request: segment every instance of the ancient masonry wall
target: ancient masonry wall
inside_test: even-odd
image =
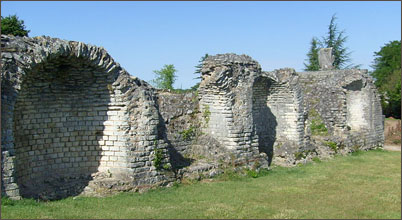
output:
[[[235,153],[236,158],[240,161],[255,157],[264,152],[269,163],[274,155],[274,146],[280,146],[285,143],[298,147],[303,146],[304,132],[304,112],[301,91],[297,83],[298,78],[293,69],[283,69],[272,72],[262,72],[258,63],[245,55],[224,54],[211,57],[205,61],[202,71],[203,78],[199,90],[201,112],[207,107],[212,115],[205,132],[219,140],[222,146]]]
[[[384,127],[383,123],[384,119],[381,108],[379,95],[373,83],[373,80],[367,74],[367,70],[351,69],[353,70],[340,70],[309,72],[299,73],[300,79],[304,94],[304,102],[309,117],[313,111],[317,112],[328,130],[328,135],[338,137],[344,140],[341,143],[349,147],[354,146],[360,146],[364,148],[370,148],[382,145],[384,140],[383,131]]]
[[[164,140],[167,144],[171,165],[176,169],[183,166],[187,166],[190,164],[186,160],[192,153],[192,146],[199,133],[199,128],[201,125],[199,121],[198,96],[196,92],[184,93],[179,94],[161,90],[157,92],[157,101],[160,114],[160,122],[158,130],[159,130],[160,136],[164,137]]]
[[[204,63],[202,70],[202,75],[203,79],[199,87],[200,105],[200,111],[209,114],[203,132],[208,134],[219,142],[221,146],[233,154],[239,163],[245,162],[254,158],[259,154],[258,147],[258,139],[253,137],[252,114],[252,110],[251,106],[252,98],[250,94],[252,93],[252,85],[247,82],[252,82],[261,71],[260,65],[247,56],[236,56],[232,54],[224,54],[226,55],[217,56],[212,59],[207,59]]]
[[[104,49],[78,42],[46,37],[12,37],[2,35],[1,40],[2,79],[1,84],[1,186],[2,194],[12,198],[29,197],[45,199],[56,199],[79,194],[102,194],[118,191],[140,190],[145,187],[170,184],[174,180],[193,173],[206,172],[210,177],[219,173],[220,163],[243,166],[254,169],[268,166],[272,163],[288,166],[307,161],[313,157],[323,157],[337,153],[346,153],[361,149],[369,149],[384,145],[383,117],[378,93],[366,70],[332,70],[298,73],[289,67],[264,73],[258,63],[247,55],[223,54],[207,57],[202,68],[202,79],[198,91],[180,94],[155,89],[145,82],[130,75],[113,60]]]
[[[2,192],[11,197],[25,196],[30,197],[61,197],[78,194],[96,177],[96,173],[107,173],[127,180],[134,185],[139,184],[152,184],[163,180],[152,165],[152,151],[155,146],[154,141],[158,140],[157,127],[159,120],[152,90],[145,82],[133,78],[112,59],[104,49],[76,42],[43,37],[25,38],[2,36],[2,171]],[[166,161],[168,156],[164,149]]]
[[[299,78],[294,69],[285,68],[269,72],[265,72],[266,75],[273,79],[266,94],[265,104],[271,112],[273,118],[270,123],[274,128],[272,137],[274,137],[274,156],[276,157],[280,156],[285,157],[287,153],[292,153],[301,150],[304,145],[304,129],[305,121],[303,101],[303,96],[298,81]],[[293,146],[292,149],[288,149],[288,146]]]

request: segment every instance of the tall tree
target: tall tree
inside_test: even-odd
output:
[[[307,57],[308,64],[304,63],[306,72],[307,71],[316,71],[320,69],[318,58],[318,54],[319,48],[318,49],[319,40],[318,42],[317,38],[313,37],[311,41],[311,45],[310,50],[307,54],[308,59]]]
[[[156,87],[162,89],[168,89],[173,90],[173,85],[177,77],[176,74],[177,71],[172,63],[168,65],[164,65],[164,67],[160,70],[154,70],[154,71],[156,78],[150,82]]]
[[[332,54],[334,57],[333,67],[336,69],[353,68],[358,68],[360,65],[352,65],[350,55],[351,57],[351,52],[349,52],[347,47],[344,46],[347,40],[347,36],[345,36],[345,30],[340,31],[336,22],[337,18],[335,14],[331,18],[330,23],[328,27],[328,32],[326,36],[322,37],[322,41],[321,41],[314,37],[311,42],[310,52],[307,54],[307,58],[308,64],[304,64],[306,68],[304,69],[310,71],[319,70],[318,59],[318,53],[319,49],[324,48],[332,48]]]
[[[201,56],[201,58],[198,65],[194,67],[196,68],[196,71],[193,73],[198,75],[197,76],[195,79],[201,79],[201,69],[205,60],[208,56],[207,52],[202,58]]]
[[[30,31],[31,30],[26,30],[26,28],[24,24],[24,21],[19,19],[16,15],[11,15],[4,18],[1,15],[1,34],[19,36],[28,36],[28,34]]]
[[[379,51],[374,53],[375,58],[372,67],[374,69],[371,75],[376,79],[375,84],[379,90],[381,97],[383,112],[387,117],[391,116],[397,118],[401,118],[401,40],[397,41],[391,41],[383,46]]]
[[[199,79],[203,78],[201,76],[201,70],[204,62],[207,57],[209,56],[207,52],[202,58],[201,56],[201,58],[198,65],[195,66],[196,69],[194,73],[195,75],[196,73],[197,77],[193,79]],[[198,88],[200,84],[200,82],[197,83],[189,89],[193,90],[191,91],[196,91]]]
[[[351,60],[350,56],[352,52],[349,52],[347,47],[343,46],[347,40],[347,36],[344,36],[345,32],[344,30],[340,31],[339,32],[338,27],[335,22],[337,18],[335,13],[331,19],[330,23],[328,27],[328,31],[327,36],[323,38],[322,46],[327,48],[332,47],[332,53],[334,56],[334,61],[333,65],[335,69],[350,68],[351,66],[352,65],[347,65]]]

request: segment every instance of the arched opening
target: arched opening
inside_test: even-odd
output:
[[[271,163],[273,155],[273,146],[276,140],[276,131],[277,123],[276,118],[267,104],[268,98],[272,83],[268,78],[262,77],[258,77],[255,81],[253,85],[253,102],[252,107],[253,125],[255,133],[258,138],[258,147],[260,152],[265,152],[268,156],[268,162]]]
[[[371,130],[372,128],[371,122],[373,121],[372,116],[372,110],[371,99],[372,101],[371,93],[365,89],[362,80],[357,80],[344,87],[347,89],[346,95],[347,113],[347,124],[351,129],[351,131],[356,131]]]
[[[108,123],[108,105],[111,100],[111,77],[104,71],[95,67],[85,59],[73,57],[58,57],[38,65],[26,73],[21,84],[21,88],[14,107],[14,131],[16,158],[16,169],[17,181],[22,196],[27,197],[51,199],[56,199],[79,194],[92,178],[91,174],[97,172],[102,160],[107,156],[113,144],[108,142],[118,138],[112,135],[105,137],[105,127]]]

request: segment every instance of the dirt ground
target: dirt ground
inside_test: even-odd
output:
[[[384,148],[385,150],[396,151],[401,151],[401,120],[399,119],[388,118],[386,119],[385,120],[385,126],[384,131],[385,139]]]

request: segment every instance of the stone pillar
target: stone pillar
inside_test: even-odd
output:
[[[318,55],[320,70],[329,70],[334,69],[333,64],[335,58],[332,54],[332,48],[321,48],[319,51]]]

